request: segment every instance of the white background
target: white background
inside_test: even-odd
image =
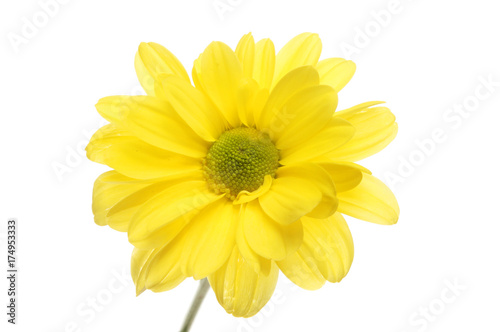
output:
[[[43,4],[50,0],[4,1],[0,4],[1,178],[1,267],[5,271],[5,221],[12,217],[19,218],[19,273],[18,326],[6,324],[6,278],[0,278],[1,330],[49,332],[78,331],[178,331],[197,285],[190,279],[174,290],[159,294],[147,292],[136,299],[128,271],[131,248],[125,235],[94,224],[90,206],[93,180],[107,168],[80,157],[82,148],[102,122],[93,106],[101,96],[140,93],[132,61],[140,41],[155,41],[171,49],[190,71],[193,61],[213,39],[223,41],[234,48],[242,35],[252,30],[256,39],[270,37],[278,48],[295,35],[305,31],[318,32],[323,41],[323,57],[348,57],[357,63],[357,74],[340,94],[340,109],[365,101],[385,100],[396,116],[401,129],[395,141],[383,152],[362,162],[394,189],[402,208],[398,225],[385,227],[348,218],[355,244],[355,258],[351,271],[340,284],[329,284],[314,293],[295,288],[282,276],[269,306],[251,320],[237,319],[225,313],[210,291],[191,331],[376,331],[391,332],[424,331],[499,331],[500,262],[499,167],[500,56],[498,8],[492,0],[459,1],[401,0],[392,5],[390,0],[338,1],[308,1],[220,0],[232,9],[219,15],[212,0],[194,1],[129,1],[65,0],[44,23]],[[390,9],[394,12],[380,24],[373,15]],[[23,35],[23,26],[35,20],[38,31]],[[10,40],[15,35],[26,39],[15,48]],[[442,134],[440,140],[429,143],[435,131]],[[64,165],[69,169],[58,175],[54,167]],[[346,53],[346,44],[356,48],[356,53]],[[368,29],[369,37],[362,38],[360,31]],[[88,304],[97,297],[97,310]],[[488,79],[495,82],[492,87],[481,83]],[[423,151],[415,141],[427,142]],[[456,107],[465,108],[461,116]]]

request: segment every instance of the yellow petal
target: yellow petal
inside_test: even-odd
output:
[[[148,186],[153,182],[133,179],[125,176],[115,171],[110,171],[100,175],[95,182],[93,191],[92,208],[96,224],[103,226],[109,224],[111,228],[121,231],[127,231],[131,216],[107,216],[110,209],[122,200],[132,194]]]
[[[354,248],[351,234],[347,224],[341,213],[335,213],[334,215],[325,220],[321,220],[309,218],[304,218],[303,222],[304,226],[304,246],[310,254],[309,258],[313,259],[325,279],[330,282],[339,282],[346,276],[352,264],[354,253]]]
[[[204,94],[180,78],[175,76],[164,76],[159,79],[157,86],[158,91],[157,95],[160,95],[168,101],[179,115],[190,128],[206,141],[214,142],[224,130],[224,119],[220,113],[208,99],[206,98]]]
[[[278,277],[279,271],[275,263],[272,263],[271,270],[267,276],[263,274],[255,272],[250,264],[246,262],[235,247],[231,256],[224,266],[208,278],[210,284],[216,295],[218,301],[227,312],[237,317],[250,317],[256,314],[270,299],[275,289]]]
[[[156,247],[164,243],[165,239],[161,230],[170,223],[171,223],[193,211],[198,211],[202,208],[222,197],[216,195],[208,189],[205,180],[201,178],[176,184],[158,194],[144,204],[133,216],[128,233],[129,240],[134,246],[145,249]]]
[[[88,158],[93,161],[107,165],[121,173],[132,178],[141,179],[147,179],[164,177],[202,168],[199,160],[158,148],[138,139],[126,130],[120,129],[113,124],[109,124],[99,129],[92,137],[86,149]]]
[[[272,136],[276,141],[276,147],[284,152],[287,149],[296,147],[297,145],[308,141],[320,131],[328,124],[335,110],[338,101],[336,92],[331,87],[324,85],[319,85],[302,90],[293,96],[276,115],[276,117],[270,122],[274,125],[271,128]],[[313,151],[314,154],[318,153]]]
[[[222,113],[231,126],[237,127],[240,123],[237,111],[237,88],[243,76],[243,72],[238,59],[235,54],[228,46],[221,42],[212,42],[206,49],[202,55],[201,60],[201,73],[204,89],[207,94]]]
[[[145,287],[147,272],[148,268],[151,261],[155,256],[159,249],[155,248],[155,249],[144,250],[142,249],[134,248],[132,255],[131,262],[131,272],[132,278],[136,287],[136,294],[137,296],[146,290],[146,285]]]
[[[202,82],[201,71],[201,59],[203,54],[200,54],[198,58],[194,61],[192,70],[192,74],[193,82],[196,88],[201,91],[204,91],[203,80]]]
[[[252,192],[249,192],[245,190],[240,191],[237,196],[235,200],[233,202],[235,205],[247,203],[253,200],[258,198],[263,195],[267,193],[271,187],[273,180],[273,178],[269,175],[264,176],[264,181],[262,185],[256,190]]]
[[[227,260],[235,245],[235,235],[237,223],[237,219],[239,207],[234,206],[230,200],[225,199],[221,199],[209,205],[197,214],[186,227],[183,232],[184,251],[181,259],[183,263],[182,268],[183,273],[187,276],[192,276],[198,280],[204,278],[213,273],[223,265]]]
[[[326,218],[332,215],[336,211],[338,204],[338,200],[336,196],[336,190],[332,179],[326,171],[319,166],[313,163],[302,163],[289,166],[285,166],[278,169],[276,173],[277,178],[283,178],[290,177],[304,179],[308,181],[316,187],[322,194],[322,198],[318,205],[313,210],[308,213],[308,216],[315,218]]]
[[[309,33],[302,33],[289,41],[278,53],[276,57],[276,66],[274,78],[274,84],[275,84],[290,71],[298,67],[308,65],[315,66],[317,63],[321,53],[322,45],[320,38],[317,34]]]
[[[356,69],[356,65],[351,61],[346,60],[341,58],[329,58],[321,61],[315,66],[320,76],[320,83],[332,86],[339,93],[343,87],[350,81],[354,74]]]
[[[111,228],[116,229],[123,227],[123,231],[128,231],[133,216],[142,206],[146,202],[159,193],[174,185],[187,181],[190,179],[200,177],[200,172],[189,172],[181,175],[173,176],[157,182],[149,182],[148,185],[135,190],[127,195],[122,197],[112,205],[107,208],[105,216],[108,224]],[[105,183],[109,188],[108,190],[103,192],[99,198],[108,195],[113,198],[114,193],[110,193],[111,189],[120,192],[122,188],[115,189],[118,185],[115,183]],[[173,223],[168,232],[172,233],[172,228],[178,225]],[[163,239],[166,243],[168,237],[163,235]],[[129,185],[126,181],[122,186]],[[158,232],[157,236],[161,236]]]
[[[303,216],[311,212],[322,200],[322,193],[313,183],[307,180],[296,177],[281,177],[274,180],[270,190],[264,195],[259,198],[260,204],[265,213],[275,221],[281,224],[288,225],[298,220]]]
[[[396,136],[398,127],[395,121],[395,117],[387,107],[374,107],[372,108],[355,108],[335,113],[334,117],[338,117],[349,121],[355,127],[356,131],[354,136],[349,142],[328,154],[327,156],[333,159],[351,161],[357,161],[372,155],[380,151],[388,145]]]
[[[150,261],[146,275],[145,287],[155,292],[167,291],[174,288],[182,282],[187,277],[182,274],[181,267],[181,259],[182,251],[184,247],[179,236],[167,245],[156,251],[154,256]]]
[[[348,122],[339,118],[330,118],[324,127],[310,138],[299,144],[292,146],[280,151],[280,164],[287,165],[307,161],[314,159],[321,158],[349,141],[354,136],[355,128]]]
[[[147,96],[112,96],[103,98],[96,104],[97,111],[107,120],[130,132],[142,140],[154,146],[177,153],[193,157],[204,157],[208,149],[209,143],[196,134],[182,119],[168,102],[158,98]]]
[[[253,73],[254,60],[255,52],[255,44],[254,39],[251,33],[248,33],[241,38],[236,48],[235,53],[239,60],[242,66],[244,76],[251,78]]]
[[[254,80],[258,83],[261,88],[265,88],[270,90],[273,79],[275,67],[275,48],[273,42],[269,39],[263,39],[256,43],[255,47],[255,51],[253,71],[253,76]]]
[[[249,78],[243,78],[240,83],[237,92],[237,104],[238,114],[241,122],[248,127],[253,127],[255,124],[255,114],[259,114],[267,101],[268,95],[268,89],[260,89],[257,83],[253,79]]]
[[[276,263],[285,276],[294,283],[300,287],[307,290],[316,290],[321,288],[325,284],[325,280],[318,268],[314,263],[315,262],[307,258],[310,256],[303,257],[304,245],[302,245],[300,249],[283,260],[275,262]]]
[[[317,164],[321,166],[331,177],[335,185],[337,192],[341,192],[353,189],[360,183],[363,177],[362,172],[366,173],[371,174],[371,172],[365,168],[359,165],[349,162],[318,162]]]
[[[281,270],[292,282],[305,289],[315,289],[320,288],[325,279],[331,282],[339,282],[346,276],[352,263],[354,252],[352,237],[348,227],[344,219],[340,213],[336,213],[329,218],[324,220],[308,218],[303,218],[304,231],[304,241],[297,253],[277,263]]]
[[[184,67],[176,57],[164,47],[158,44],[150,42],[151,43],[141,43],[135,58],[135,67],[138,78],[142,86],[148,95],[154,96],[155,94],[154,88],[156,79],[159,74],[165,74],[176,75],[187,82],[191,82]]]
[[[289,165],[294,163],[306,161],[320,157],[325,155],[346,143],[352,138],[355,132],[355,128],[348,122],[339,118],[330,118],[327,123],[322,129],[307,140],[280,151],[280,163],[284,165]]]
[[[341,111],[339,111],[334,115],[341,115],[342,117],[351,116],[355,114],[364,109],[368,108],[385,103],[384,101],[369,101],[371,102],[366,102],[362,103]]]
[[[255,119],[258,129],[265,129],[273,131],[278,131],[283,130],[284,126],[291,120],[287,117],[276,117],[276,114],[281,111],[287,101],[298,92],[306,88],[318,85],[319,83],[319,76],[316,70],[310,66],[305,66],[293,70],[280,80],[274,89],[272,90],[268,100],[262,111],[255,114]]]
[[[297,250],[301,243],[302,239],[302,226],[300,220],[289,225],[283,225],[279,224],[270,218],[261,208],[257,200],[247,203],[245,211],[240,217],[240,222],[242,222],[245,237],[250,247],[259,255],[265,258],[276,260],[280,260],[284,258]]]
[[[399,216],[399,207],[396,199],[394,195],[388,187],[375,177],[366,173],[362,173],[363,177],[359,185],[349,191],[339,192],[337,195],[339,202],[338,211],[356,218],[374,223],[388,225],[395,224]]]
[[[238,224],[236,232],[236,243],[240,253],[247,263],[253,267],[255,272],[263,274],[267,276],[271,269],[271,265],[272,261],[264,258],[256,253],[249,245],[245,237],[242,221],[245,213],[246,205],[240,205],[240,209],[238,217]]]

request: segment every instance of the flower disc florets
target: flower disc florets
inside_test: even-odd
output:
[[[279,151],[274,145],[268,135],[253,128],[241,127],[223,132],[218,140],[213,143],[204,161],[204,172],[210,187],[217,193],[226,193],[229,198],[234,200],[240,191],[245,191],[251,192],[258,189],[263,184],[266,174],[274,177],[279,164]]]

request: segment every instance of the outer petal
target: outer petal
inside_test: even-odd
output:
[[[332,179],[324,169],[313,163],[303,163],[294,165],[282,167],[277,170],[277,178],[291,177],[305,179],[315,186],[322,194],[322,198],[318,205],[313,210],[308,213],[308,216],[315,218],[326,218],[332,215],[336,211],[338,204],[338,200],[336,197],[336,190]]]
[[[337,194],[339,201],[338,211],[356,218],[374,223],[388,225],[395,224],[399,217],[399,207],[396,199],[394,195],[388,187],[375,177],[366,173],[362,173],[363,177],[359,185],[348,191],[341,192]]]
[[[270,263],[272,264],[270,272],[267,276],[261,273],[255,272],[251,265],[246,262],[235,247],[231,256],[224,266],[223,266],[215,273],[208,277],[209,282],[216,295],[218,301],[224,308],[227,312],[237,317],[250,317],[256,314],[270,299],[275,289],[279,273],[275,263]]]
[[[194,60],[192,71],[192,74],[193,82],[195,86],[198,90],[202,91],[206,90],[204,88],[202,79],[201,74],[201,59],[203,54],[200,54],[198,58]]]
[[[243,124],[249,127],[253,127],[255,124],[255,114],[259,114],[267,101],[268,97],[268,89],[260,89],[257,83],[253,79],[249,78],[245,78],[241,80],[241,81],[237,91],[238,101],[237,103],[238,113],[240,120]]]
[[[370,108],[355,108],[335,113],[334,117],[338,117],[349,121],[356,129],[356,133],[349,142],[328,154],[329,158],[340,160],[357,161],[372,155],[380,151],[388,145],[396,136],[398,127],[395,121],[395,117],[387,107],[376,107]]]
[[[331,282],[339,282],[348,272],[352,263],[354,252],[352,237],[348,227],[344,219],[340,213],[337,213],[329,218],[324,220],[314,219],[305,217],[303,220],[304,228],[304,241],[302,245],[296,253],[277,263],[280,268],[287,277],[299,286],[306,289],[316,289],[322,286],[325,279]]]
[[[321,61],[315,66],[320,76],[321,84],[326,84],[331,86],[338,92],[350,81],[354,74],[356,69],[356,65],[352,61],[348,61],[344,59],[340,58],[329,58]]]
[[[349,115],[349,116],[357,113],[367,108],[385,103],[384,101],[369,101],[371,102],[366,102],[359,104],[356,105],[347,109],[337,112],[336,115],[341,115],[345,116]]]
[[[282,177],[275,179],[269,191],[259,198],[260,205],[267,215],[280,224],[288,225],[298,220],[303,216],[311,212],[322,200],[322,192],[316,187],[314,183],[307,180],[296,177],[288,176],[290,177]]]
[[[165,179],[161,181],[155,182],[136,190],[128,195],[123,197],[112,205],[107,208],[105,216],[110,227],[116,229],[123,228],[123,231],[128,231],[134,215],[142,206],[156,195],[172,186],[183,182],[188,181],[192,178],[196,178],[198,172],[192,172]],[[168,229],[161,231],[167,231],[168,235],[158,232],[157,236],[161,236],[163,243],[167,242],[182,228],[184,220],[188,220],[187,216],[180,222],[174,222],[169,225]],[[104,187],[109,189],[101,193],[99,199],[107,195],[113,198],[113,194],[109,192],[115,190],[119,192],[116,188],[117,183],[107,182]],[[98,198],[94,196],[94,202]]]
[[[90,160],[110,166],[119,172],[127,176],[138,179],[147,179],[164,177],[202,168],[199,160],[158,148],[138,139],[126,130],[120,129],[113,124],[109,124],[99,129],[92,137],[87,147],[87,156]]]
[[[97,110],[104,118],[120,127],[125,129],[144,141],[154,146],[177,153],[193,157],[204,157],[208,149],[209,143],[200,138],[182,119],[175,111],[169,103],[165,101],[154,97],[144,96],[114,96],[102,98],[96,105]]]
[[[253,71],[253,77],[260,87],[270,90],[274,75],[275,65],[275,48],[273,42],[269,39],[263,39],[256,43],[255,47],[255,51]]]
[[[318,162],[318,166],[319,165],[329,174],[333,181],[338,192],[347,191],[353,189],[358,186],[361,181],[363,177],[363,172],[370,174],[372,173],[369,170],[359,165],[349,162]]]
[[[302,247],[297,251],[283,260],[276,263],[285,276],[294,283],[300,287],[307,290],[315,290],[319,289],[324,285],[326,280],[312,260],[308,259],[309,256],[303,257],[305,251]]]
[[[325,127],[330,120],[335,110],[338,100],[336,92],[329,86],[320,85],[305,89],[292,96],[272,121],[273,126],[271,128],[272,135],[276,140],[276,147],[281,150],[285,150],[293,147],[310,139]],[[282,128],[277,125],[280,121],[283,123]]]
[[[310,66],[305,66],[296,69],[287,74],[276,86],[271,92],[268,100],[261,113],[255,113],[255,119],[258,129],[267,129],[276,132],[281,131],[290,119],[286,117],[278,118],[276,116],[282,109],[287,101],[298,92],[302,90],[319,84],[319,76],[316,70]]]
[[[254,269],[254,271],[260,274],[261,273],[267,276],[271,269],[272,261],[264,258],[256,253],[249,245],[244,233],[243,224],[244,217],[246,208],[246,205],[240,205],[240,212],[238,216],[238,224],[236,234],[236,242],[238,249],[240,253],[247,263],[251,265]]]
[[[155,82],[159,74],[166,74],[175,75],[181,78],[187,82],[191,82],[184,67],[176,57],[164,47],[158,44],[150,42],[151,43],[141,43],[135,58],[135,67],[138,78],[142,86],[148,95],[155,96]]]
[[[201,137],[207,141],[215,141],[224,130],[225,123],[223,117],[210,101],[206,98],[204,94],[180,78],[175,76],[164,76],[158,79],[157,87],[159,94],[168,101],[179,115],[191,128],[195,132]]]
[[[145,250],[136,248],[135,247],[132,254],[131,265],[131,272],[132,278],[136,287],[136,294],[137,296],[146,290],[146,285],[145,287],[147,272],[148,268],[151,261],[159,250],[158,248]]]
[[[309,33],[302,33],[291,40],[278,52],[276,59],[276,66],[274,78],[274,84],[275,84],[290,71],[298,67],[308,65],[315,66],[317,63],[321,53],[322,45],[320,38],[317,34]]]
[[[331,217],[325,220],[320,220],[309,218],[304,218],[303,223],[306,224],[304,247],[313,255],[308,257],[313,259],[321,272],[324,278],[331,282],[338,282],[346,276],[352,264],[354,253],[354,249],[352,237],[347,224],[344,218],[340,213],[336,213]]]
[[[247,204],[244,213],[240,216],[245,237],[250,247],[259,255],[265,258],[276,260],[280,260],[284,258],[297,250],[302,241],[302,226],[300,220],[289,225],[283,225],[279,224],[270,218],[261,208],[257,200],[255,200]]]
[[[314,134],[311,138],[299,144],[291,146],[288,148],[281,151],[280,163],[286,165],[306,161],[325,155],[346,143],[352,138],[355,132],[355,128],[348,122],[340,118],[330,118],[326,126],[318,132]]]
[[[237,88],[243,76],[243,72],[238,59],[232,50],[226,44],[219,42],[212,42],[206,49],[202,55],[201,60],[201,73],[204,89],[207,94],[222,113],[231,126],[235,127],[240,124],[237,111]]]
[[[155,251],[154,257],[150,260],[149,265],[145,273],[145,287],[155,292],[167,291],[174,288],[182,282],[186,277],[181,270],[181,260],[182,250],[184,247],[180,237],[177,237],[171,242],[160,249]]]
[[[143,181],[130,178],[123,175],[115,171],[109,171],[101,175],[96,179],[93,190],[92,209],[94,216],[95,223],[101,226],[107,225],[119,231],[127,231],[131,217],[131,215],[124,214],[120,215],[108,216],[108,212],[119,202],[130,195],[141,190],[151,185],[152,181]]]
[[[199,179],[176,184],[165,190],[144,204],[133,217],[130,225],[128,234],[129,240],[134,246],[145,249],[156,247],[165,243],[165,235],[162,231],[166,226],[193,211],[198,211],[202,208],[222,197],[221,195],[217,196],[208,189],[206,183],[200,174]]]
[[[244,76],[251,78],[253,74],[253,70],[255,53],[255,44],[254,39],[251,33],[248,33],[241,38],[236,48],[235,53],[241,64],[243,69]]]
[[[229,257],[235,245],[235,236],[239,207],[234,206],[231,201],[225,199],[221,199],[209,205],[193,218],[191,222],[187,225],[181,236],[184,236],[184,250],[181,260],[183,261],[182,270],[186,276],[192,276],[198,280],[204,278],[213,273],[223,265]]]

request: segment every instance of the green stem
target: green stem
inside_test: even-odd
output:
[[[205,297],[210,286],[207,278],[201,280],[197,291],[192,303],[189,311],[185,319],[184,323],[180,332],[188,332],[201,305]]]

